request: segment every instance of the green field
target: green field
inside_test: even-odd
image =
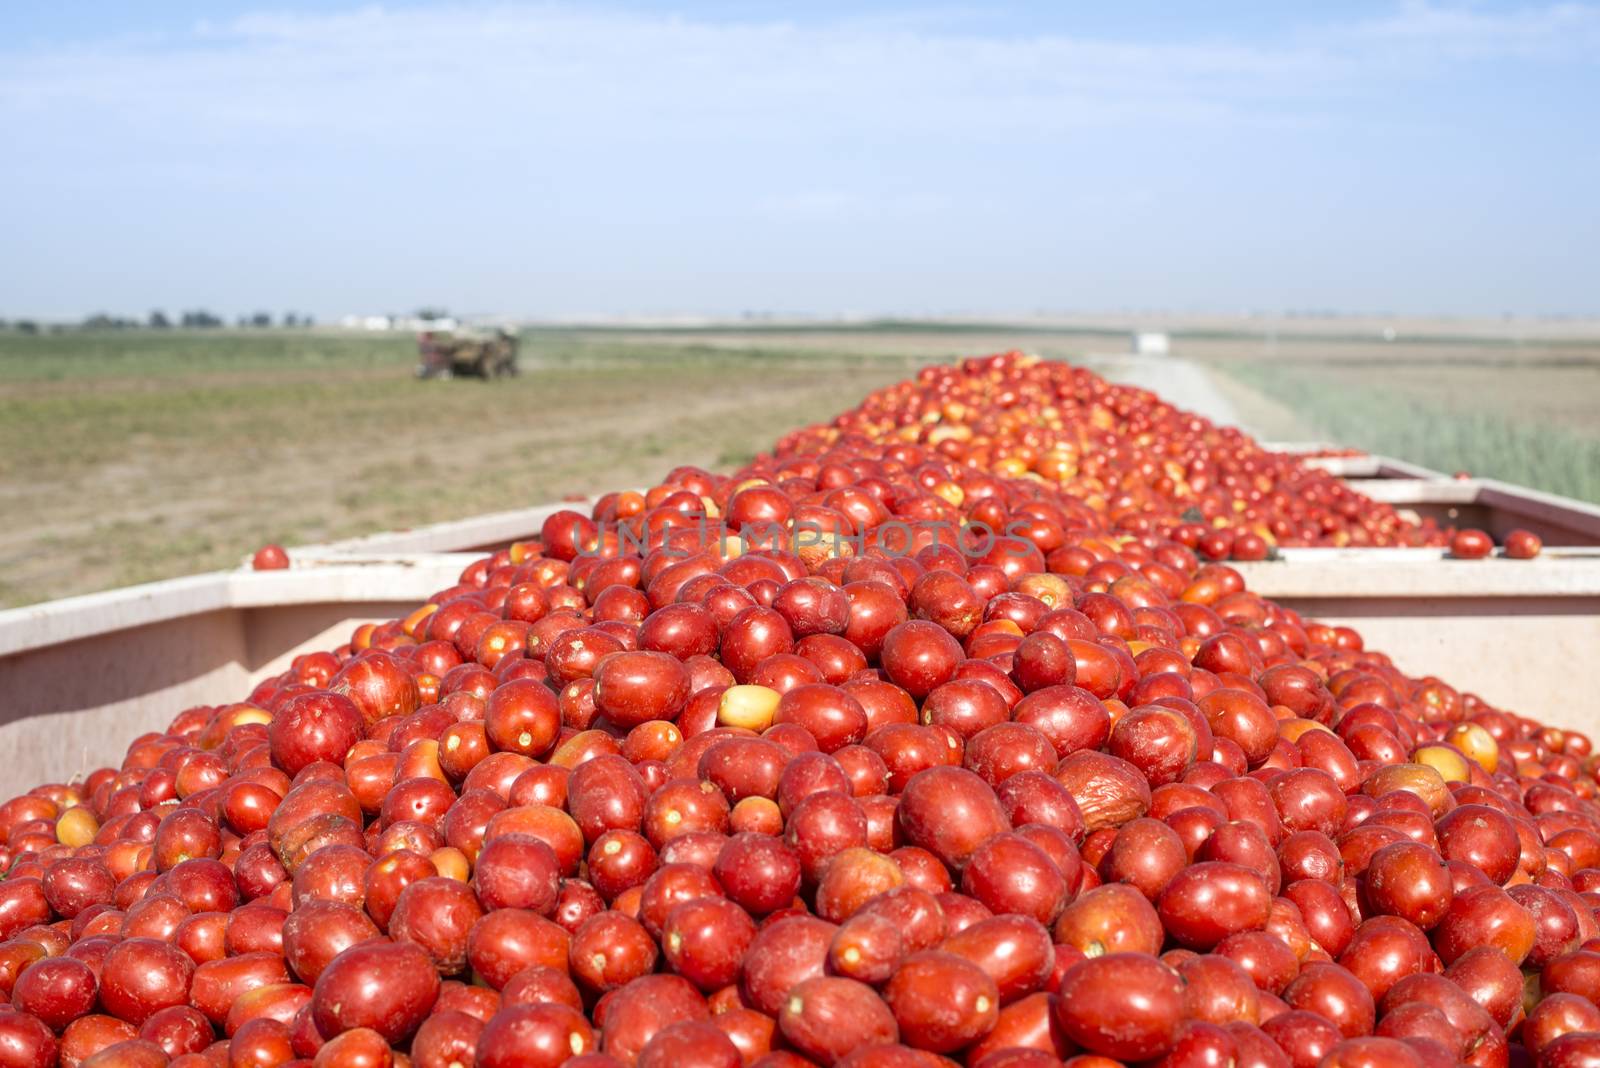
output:
[[[1218,364],[1218,369],[1258,393],[1282,403],[1312,437],[1401,458],[1448,473],[1463,471],[1600,503],[1600,364],[1458,363],[1366,365],[1250,361]]]
[[[110,380],[187,378],[206,375],[299,372],[348,373],[407,366],[415,361],[415,347],[409,338],[387,335],[340,334],[292,330],[264,331],[223,330],[213,331],[159,331],[71,332],[34,334],[0,333],[0,383],[42,382],[83,384]]]

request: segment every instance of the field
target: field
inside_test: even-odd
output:
[[[525,336],[522,377],[498,383],[414,381],[411,338],[312,331],[0,334],[0,605],[14,605],[236,564],[262,542],[306,543],[511,508],[644,480],[680,463],[732,467],[791,427],[826,418],[927,362],[1014,347],[1081,361],[1171,393],[1178,403],[1201,404],[1197,388],[1225,413],[1269,440],[1339,440],[1452,471],[1462,468],[1600,501],[1600,331],[1546,329],[1520,339],[1481,325],[1421,324],[1389,343],[1369,323],[1168,323],[1181,363],[1093,355],[1123,351],[1128,321],[999,324],[878,324],[858,328],[742,325],[722,328],[539,330]]]
[[[1465,471],[1600,503],[1600,344],[1590,335],[1528,342],[1514,339],[1454,338],[1387,343],[1364,340],[1290,339],[1251,348],[1214,342],[1189,344],[1181,349],[1205,359],[1225,393],[1255,407],[1249,424],[1267,438],[1309,437],[1353,445],[1448,472]]]
[[[524,346],[522,377],[497,383],[415,381],[413,341],[403,338],[303,334],[0,335],[0,603],[13,605],[236,564],[263,542],[305,543],[523,506],[658,476],[677,462],[726,467],[745,460],[781,430],[828,417],[878,385],[905,377],[915,362],[884,355],[802,354],[541,334]]]

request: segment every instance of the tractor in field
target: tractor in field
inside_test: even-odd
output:
[[[418,336],[419,363],[415,372],[420,379],[469,377],[486,380],[517,375],[518,336],[508,328],[499,328],[491,334],[458,331],[447,333],[426,330]]]

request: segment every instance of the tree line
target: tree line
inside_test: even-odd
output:
[[[85,317],[76,327],[85,330],[119,330],[218,329],[229,325],[226,319],[205,309],[185,310],[172,316],[161,310],[154,310],[145,318],[130,317],[98,312]],[[316,325],[312,315],[289,311],[275,318],[271,312],[259,311],[254,313],[238,315],[233,324],[239,328],[266,329],[275,328],[300,328]],[[8,330],[24,334],[37,334],[46,328],[55,331],[72,328],[57,324],[46,327],[32,319],[0,319],[0,331]]]

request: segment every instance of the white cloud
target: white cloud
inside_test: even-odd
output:
[[[1592,7],[1567,4],[1496,15],[1412,3],[1386,19],[1324,27],[1277,40],[1133,43],[1064,36],[990,36],[963,30],[960,22],[858,19],[832,23],[716,22],[560,5],[384,9],[372,6],[334,14],[257,14],[198,25],[191,34],[157,44],[138,39],[11,56],[0,72],[0,99],[10,111],[50,126],[82,121],[164,142],[194,131],[223,143],[242,137],[343,137],[381,143],[530,138],[584,144],[603,139],[782,142],[800,125],[819,136],[1069,136],[1074,130],[1143,121],[1191,125],[1221,122],[1296,123],[1314,119],[1320,98],[1362,92],[1375,65],[1398,70],[1443,58],[1560,55],[1594,44],[1600,14]]]
[[[333,14],[257,14],[198,25],[191,34],[157,44],[138,39],[11,56],[0,72],[0,99],[10,111],[54,123],[84,119],[163,141],[196,129],[221,141],[240,136],[335,136],[380,142],[533,137],[586,143],[612,135],[647,143],[681,139],[783,141],[798,123],[822,135],[917,134],[1063,136],[1077,129],[1147,120],[1183,124],[1304,122],[1322,97],[1361,91],[1375,64],[1400,67],[1450,57],[1558,55],[1593,43],[1600,17],[1595,8],[1565,4],[1498,16],[1410,3],[1390,18],[1326,27],[1281,40],[1132,43],[1063,36],[987,36],[935,21],[859,19],[833,23],[715,22],[569,6],[438,7],[389,11],[374,6]]]
[[[850,127],[887,119],[920,124],[1005,123],[1055,130],[1152,114],[1190,122],[1259,111],[1259,101],[1304,99],[1328,86],[1352,84],[1373,60],[1403,54],[1526,55],[1573,49],[1595,33],[1596,10],[1573,5],[1533,9],[1523,15],[1489,15],[1411,4],[1390,18],[1317,30],[1287,42],[1218,40],[1140,44],[1062,36],[998,37],[892,19],[813,24],[714,22],[568,6],[441,7],[387,11],[375,6],[334,14],[257,14],[198,25],[192,34],[157,45],[138,40],[11,56],[0,85],[8,104],[32,110],[69,105],[105,108],[125,118],[182,116],[265,128],[312,125],[343,131],[413,129],[423,121],[449,121],[483,133],[512,118],[559,125],[575,113],[600,121],[632,118],[641,133],[673,136],[719,122],[781,122],[800,108]]]
[[[1347,37],[1395,49],[1413,58],[1476,59],[1505,58],[1550,59],[1592,56],[1600,43],[1600,9],[1584,4],[1564,3],[1498,12],[1435,5],[1417,0],[1408,0],[1392,15],[1356,24]]]

